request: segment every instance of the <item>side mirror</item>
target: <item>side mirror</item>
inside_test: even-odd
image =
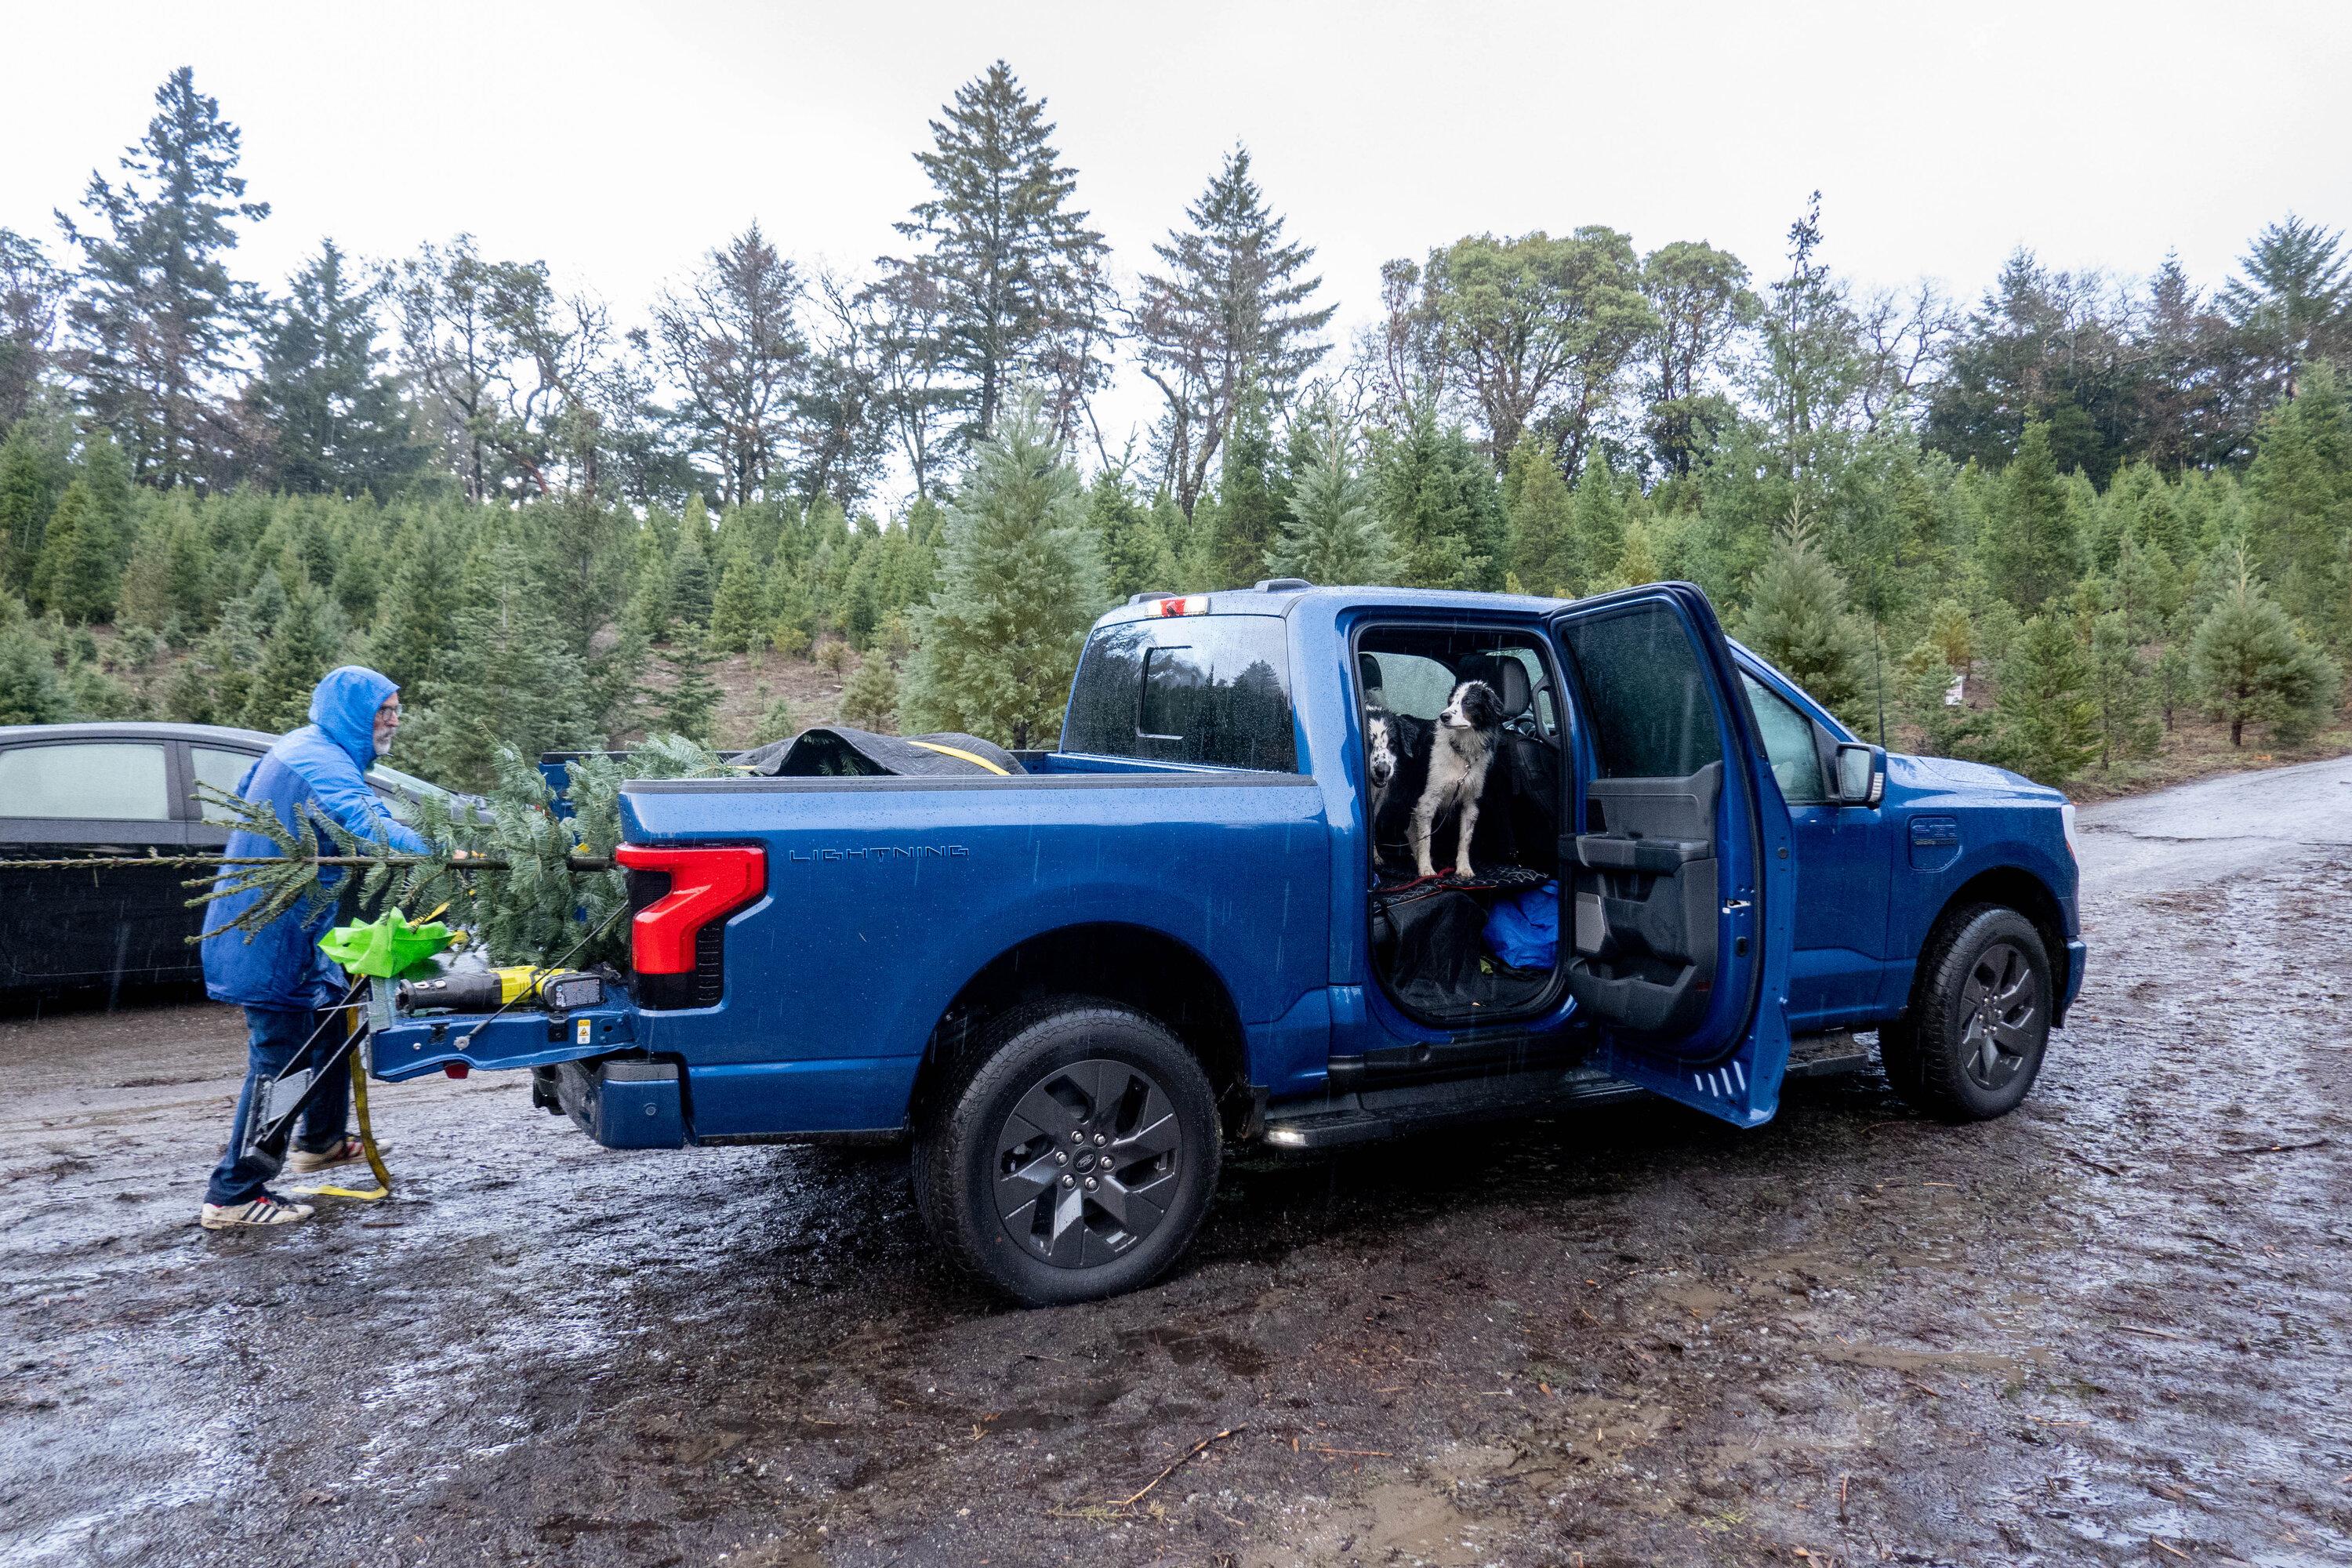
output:
[[[1876,806],[1884,796],[1886,754],[1882,747],[1858,742],[1841,742],[1836,746],[1833,801],[1838,805]]]

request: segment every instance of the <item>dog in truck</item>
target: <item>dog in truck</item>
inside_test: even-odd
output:
[[[1419,877],[1434,877],[1431,843],[1437,823],[1449,809],[1458,816],[1457,846],[1452,874],[1466,879],[1474,876],[1469,851],[1478,816],[1479,803],[1493,760],[1504,714],[1499,696],[1486,681],[1473,679],[1457,683],[1430,732],[1426,777],[1412,812],[1409,836]]]

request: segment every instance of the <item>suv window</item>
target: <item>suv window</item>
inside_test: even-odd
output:
[[[164,747],[152,742],[96,742],[23,746],[0,753],[0,816],[117,821],[164,821],[171,817]]]
[[[1286,627],[1278,616],[1214,616],[1128,623],[1105,629],[1085,651],[1066,721],[1063,747],[1069,752],[1277,772],[1296,771],[1294,723],[1288,689]]]
[[[1812,722],[1792,704],[1744,670],[1740,673],[1748,702],[1759,725],[1772,771],[1788,805],[1821,804],[1827,799]]]

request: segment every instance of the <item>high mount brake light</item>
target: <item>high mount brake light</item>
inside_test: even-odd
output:
[[[634,916],[631,928],[631,966],[641,974],[682,974],[695,970],[697,935],[704,927],[738,910],[765,891],[764,849],[755,846],[663,847],[619,845],[614,859],[628,869],[670,873],[669,892]]]
[[[1155,614],[1162,617],[1203,615],[1209,613],[1210,596],[1206,595],[1171,595],[1155,601]]]

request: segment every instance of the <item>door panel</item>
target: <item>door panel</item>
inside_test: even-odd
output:
[[[197,928],[178,868],[118,867],[84,872],[0,873],[0,988],[87,985],[189,978],[199,971],[195,952],[184,939]],[[102,858],[176,854],[185,844],[184,826],[173,816],[170,757],[158,742],[44,742],[0,751],[0,843],[10,858]]]
[[[1759,788],[1763,754],[1711,605],[1695,586],[1656,584],[1578,604],[1552,622],[1580,722],[1578,833],[1563,836],[1564,892],[1571,900],[1569,984],[1580,1015],[1599,1026],[1612,1072],[1738,1123],[1770,1116],[1788,1048],[1780,1001],[1788,958],[1788,817],[1776,792]]]

